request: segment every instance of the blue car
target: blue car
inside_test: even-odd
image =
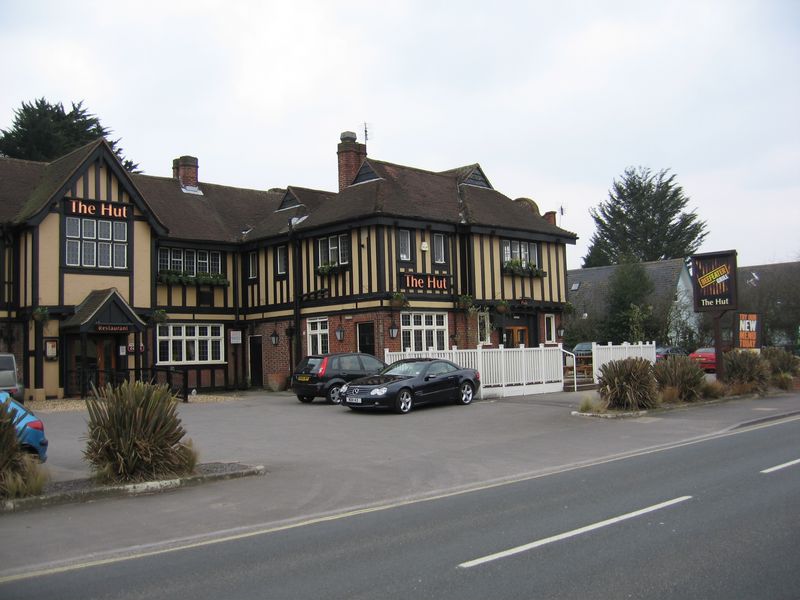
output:
[[[5,392],[0,392],[0,410],[5,410],[12,413],[16,428],[18,438],[23,449],[37,455],[42,463],[46,461],[47,457],[48,441],[45,436],[43,422],[30,411],[14,400]]]

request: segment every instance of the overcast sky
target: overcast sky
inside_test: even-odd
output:
[[[495,188],[510,197],[533,197],[542,212],[564,208],[561,226],[580,235],[577,245],[568,247],[569,268],[579,267],[595,228],[588,211],[606,199],[611,185],[629,165],[671,170],[710,231],[701,251],[737,249],[739,266],[800,260],[800,1],[671,1],[391,2],[277,2],[233,1],[41,2],[0,0],[0,54],[3,58],[0,128],[7,130],[20,103],[40,97],[66,105],[80,101],[120,138],[125,155],[149,175],[170,176],[172,159],[185,153],[199,157],[201,181],[261,189],[293,185],[329,190],[337,188],[336,146],[342,130],[356,131],[363,142],[364,121],[369,124],[368,155],[379,159],[436,171],[478,162]]]

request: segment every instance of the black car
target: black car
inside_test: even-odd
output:
[[[378,374],[355,380],[342,387],[341,392],[343,405],[355,410],[365,408],[389,408],[400,414],[408,413],[415,405],[439,402],[454,402],[465,406],[471,403],[480,385],[480,375],[477,370],[461,367],[449,361],[440,359],[401,359],[387,367]]]
[[[687,356],[688,354],[685,350],[679,347],[671,346],[667,346],[663,347],[656,347],[656,360],[660,361],[670,356]]]
[[[371,355],[362,353],[334,353],[308,356],[302,359],[295,369],[290,381],[290,387],[302,403],[311,403],[315,397],[325,397],[328,403],[335,404],[340,404],[340,389],[346,382],[378,372],[386,366],[384,362]]]

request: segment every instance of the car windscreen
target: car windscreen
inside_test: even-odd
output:
[[[426,362],[399,362],[391,365],[382,371],[382,374],[387,375],[407,376],[411,377],[419,375],[426,367],[430,363]]]

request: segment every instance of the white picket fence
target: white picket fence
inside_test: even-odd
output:
[[[656,345],[654,341],[652,342],[639,342],[632,344],[625,342],[619,345],[602,345],[592,342],[592,356],[593,378],[595,383],[597,383],[600,369],[605,364],[612,361],[633,357],[641,357],[653,363],[656,361]]]
[[[562,391],[564,386],[564,356],[569,355],[560,345],[554,346],[507,348],[501,347],[494,349],[459,349],[455,346],[449,350],[391,352],[386,349],[384,360],[389,363],[408,358],[441,358],[452,361],[462,367],[479,370],[481,380],[480,397],[505,397]],[[625,344],[617,346],[593,344],[593,362],[596,381],[599,364],[632,356],[641,356],[655,362],[655,344]]]

